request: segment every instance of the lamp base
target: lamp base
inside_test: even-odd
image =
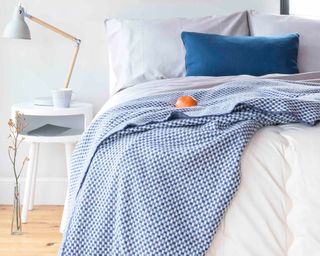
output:
[[[39,98],[35,98],[33,101],[33,104],[39,106],[53,106],[53,104],[52,97],[37,97]]]

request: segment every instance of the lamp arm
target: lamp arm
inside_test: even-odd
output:
[[[25,12],[24,15],[25,17],[42,26],[56,33],[60,34],[60,35],[73,41],[77,41],[78,39],[75,37],[67,33],[52,25],[51,25],[44,21],[29,14]]]
[[[75,42],[76,44],[76,46],[72,61],[70,66],[66,81],[65,82],[64,88],[68,88],[74,68],[78,55],[80,47],[81,41],[81,40],[63,31],[56,27],[51,25],[46,22],[31,15],[25,12],[24,15],[26,17],[32,21],[56,33],[66,38]]]
[[[80,40],[79,40],[76,47],[73,57],[70,68],[69,69],[69,70],[66,81],[65,82],[64,88],[66,89],[70,86],[69,85],[71,78],[74,68],[78,54],[80,47]]]

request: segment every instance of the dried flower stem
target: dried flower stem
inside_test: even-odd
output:
[[[19,112],[16,112],[15,117],[15,122],[11,119],[9,119],[8,124],[10,132],[9,135],[9,139],[11,139],[11,145],[9,145],[8,150],[8,155],[13,168],[16,186],[18,186],[21,173],[27,161],[30,160],[26,156],[19,170],[17,167],[17,157],[19,148],[24,139],[24,138],[19,139],[19,136],[27,126],[25,119],[23,114]]]
[[[15,184],[14,197],[15,197],[13,211],[13,217],[11,226],[11,230],[12,234],[16,234],[16,231],[13,231],[13,225],[15,224],[16,229],[19,234],[22,230],[21,223],[20,206],[19,183],[19,179],[23,169],[27,161],[29,160],[28,157],[25,157],[19,170],[17,167],[17,157],[19,148],[24,139],[22,136],[21,140],[19,137],[27,125],[26,124],[25,119],[23,114],[19,112],[15,112],[15,122],[11,119],[8,120],[9,132],[10,145],[8,147],[8,154],[14,173],[15,180]]]

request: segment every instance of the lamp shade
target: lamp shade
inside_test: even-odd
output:
[[[24,18],[24,11],[23,7],[19,6],[15,9],[12,19],[6,26],[4,30],[3,35],[4,38],[21,39],[31,39],[30,31],[28,26]]]

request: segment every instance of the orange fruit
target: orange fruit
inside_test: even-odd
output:
[[[183,108],[197,106],[197,102],[198,103],[196,99],[195,99],[191,96],[182,96],[178,98],[176,102],[176,108]]]

